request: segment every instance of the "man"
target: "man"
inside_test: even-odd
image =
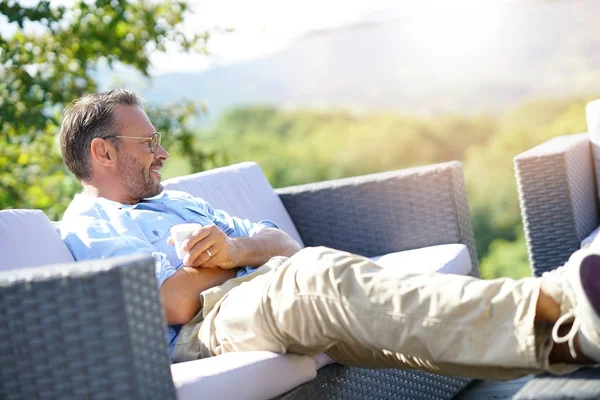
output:
[[[180,192],[162,192],[160,169],[169,155],[160,144],[160,136],[139,106],[140,100],[132,93],[125,90],[84,97],[65,113],[61,131],[61,149],[65,163],[84,186],[83,193],[77,195],[65,213],[61,225],[63,238],[76,259],[100,258],[143,252],[157,252],[159,267],[157,271],[167,322],[171,325],[169,329],[170,342],[173,347],[180,325],[189,321],[198,311],[201,299],[198,293],[221,284],[231,278],[245,274],[247,270],[236,271],[237,266],[260,266],[276,255],[290,256],[300,249],[298,244],[268,221],[262,221],[257,224],[231,217],[214,209],[205,202]],[[182,267],[173,247],[167,244],[169,228],[173,225],[190,221],[199,222],[205,225],[185,248],[189,251]],[[159,195],[155,199],[141,201]]]
[[[560,373],[571,371],[581,364],[600,362],[600,255],[588,250],[577,251],[566,266],[540,278],[483,280],[470,277],[437,274],[401,275],[392,269],[383,269],[363,257],[325,248],[304,249],[268,221],[252,223],[228,215],[184,193],[162,190],[159,172],[168,155],[136,95],[123,89],[83,97],[66,108],[61,128],[61,149],[65,163],[82,183],[84,192],[76,196],[61,221],[61,235],[77,260],[145,252],[154,254],[157,261],[157,276],[167,318],[173,361],[181,361],[234,351],[265,350],[316,355],[324,351],[340,363],[368,367],[416,368],[438,373],[504,380],[541,371]],[[168,233],[170,227],[185,221],[203,224],[183,246],[186,253],[182,264],[177,258]]]

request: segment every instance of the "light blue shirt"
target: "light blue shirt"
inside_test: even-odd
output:
[[[159,286],[182,266],[182,261],[176,255],[175,248],[167,243],[171,227],[177,224],[192,222],[208,225],[214,224],[228,236],[233,237],[252,236],[267,227],[278,228],[273,222],[266,220],[254,223],[247,220],[231,216],[223,211],[214,209],[211,205],[202,199],[194,197],[184,192],[165,190],[156,197],[145,199],[134,205],[121,204],[104,198],[80,194],[76,195],[66,211],[59,225],[61,236],[76,260],[85,260],[135,254],[153,254],[156,262],[156,275]],[[168,326],[168,337],[171,355],[181,326]],[[253,269],[248,266],[238,271],[238,277],[250,273]]]

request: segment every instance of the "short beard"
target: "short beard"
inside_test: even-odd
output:
[[[162,183],[155,183],[151,170],[158,163],[152,163],[151,167],[147,170],[134,158],[122,152],[119,156],[119,167],[117,175],[120,178],[130,197],[139,200],[155,196],[161,193],[163,189]]]

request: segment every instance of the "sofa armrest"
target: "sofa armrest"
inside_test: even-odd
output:
[[[468,247],[473,265],[471,275],[479,276],[478,262],[463,176],[461,162],[450,162],[440,164],[283,188],[276,190],[293,221],[306,246],[326,246],[370,257],[394,252],[447,243],[463,243]]]
[[[587,133],[554,138],[515,157],[514,162],[520,205],[531,266],[533,274],[538,276],[565,263],[571,254],[579,248],[580,242],[598,226],[598,204],[591,148]]]
[[[134,256],[30,268],[0,272],[0,375],[2,382],[0,386],[0,399],[22,398],[156,398],[175,399],[175,391],[170,372],[166,331],[155,274],[154,260],[148,256]]]

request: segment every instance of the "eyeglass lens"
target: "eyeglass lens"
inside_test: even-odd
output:
[[[155,152],[158,146],[161,142],[161,135],[159,132],[155,132],[152,136],[151,143],[151,151],[154,152]]]

